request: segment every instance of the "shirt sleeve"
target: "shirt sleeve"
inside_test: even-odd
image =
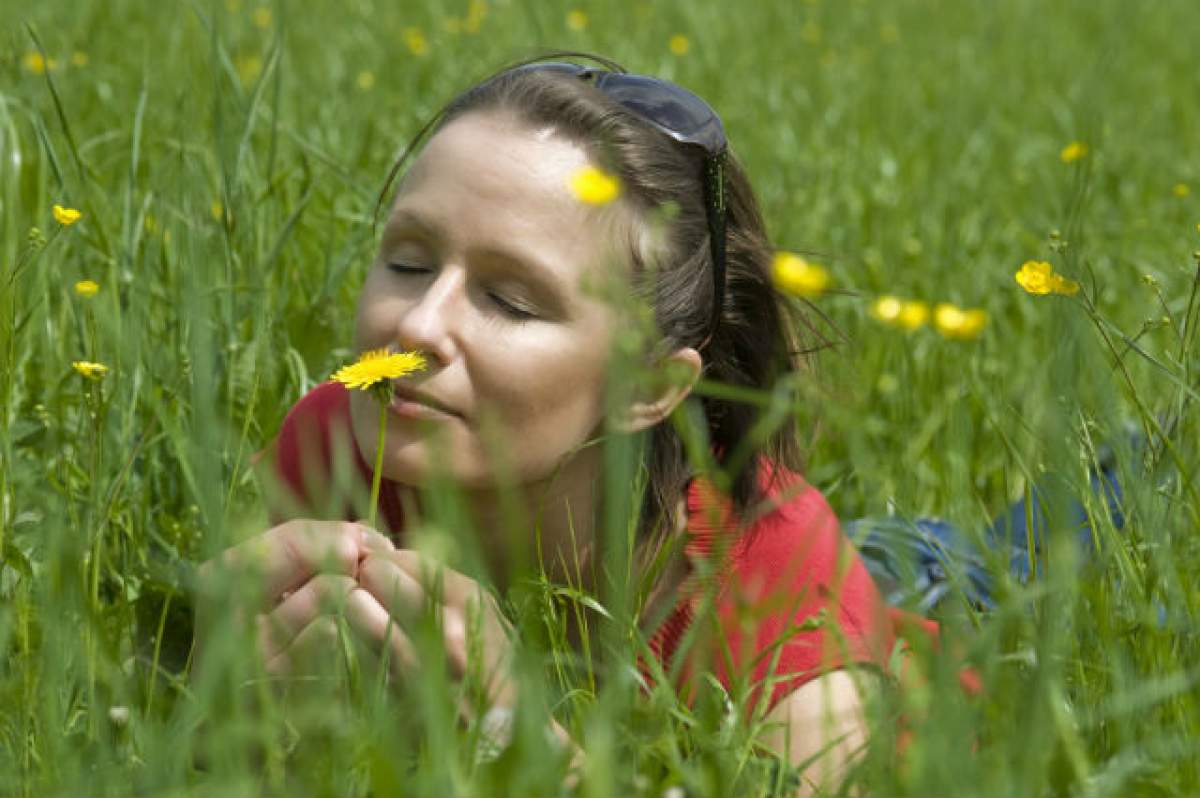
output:
[[[338,422],[348,411],[345,392],[334,383],[325,383],[308,392],[288,412],[275,439],[265,452],[265,463],[261,473],[271,523],[276,524],[292,518],[307,517],[325,517],[330,503],[329,487],[333,468],[334,434],[343,425]]]
[[[266,467],[260,470],[271,524],[277,524],[290,519],[359,520],[369,517],[371,468],[363,459],[353,439],[349,393],[338,383],[328,382],[319,385],[304,396],[289,411],[273,444],[269,447]],[[396,539],[403,527],[404,514],[396,484],[384,477],[378,498],[376,527]]]
[[[749,527],[730,553],[731,573],[715,604],[721,650],[713,671],[728,688],[741,683],[751,689],[751,699],[757,702],[765,688],[769,708],[798,687],[823,674],[854,664],[866,664],[884,670],[894,641],[886,606],[868,572],[821,493],[805,483],[796,495]]]

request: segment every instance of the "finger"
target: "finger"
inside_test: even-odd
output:
[[[440,624],[444,657],[450,674],[455,678],[462,678],[467,674],[472,650],[480,651],[482,655],[481,665],[491,680],[507,650],[508,643],[502,627],[489,616],[479,623],[473,620],[471,607],[456,607],[440,604],[431,608],[426,593],[411,575],[388,557],[371,555],[360,564],[359,579],[360,591],[369,594],[369,598],[383,611],[391,610],[391,616],[410,629],[432,610],[438,613],[436,617]],[[476,649],[471,638],[472,633],[480,635],[480,647]],[[402,661],[408,652],[401,650],[399,654]],[[376,630],[380,629],[380,621],[376,621]]]
[[[339,632],[336,621],[332,616],[325,615],[317,618],[296,635],[287,647],[266,662],[266,672],[273,676],[296,676],[313,669],[310,666],[336,662],[339,651]]]
[[[345,611],[347,624],[354,634],[364,641],[379,656],[386,659],[390,672],[396,677],[412,673],[417,669],[419,660],[414,646],[395,620],[374,596],[361,588],[353,590],[348,596]]]
[[[471,602],[480,600],[488,595],[479,582],[411,549],[397,549],[388,556],[391,561],[424,588],[425,592],[433,595],[444,604],[465,607]]]
[[[347,595],[358,586],[353,577],[331,574],[316,575],[281,602],[269,613],[260,614],[257,619],[259,639],[265,658],[269,659],[288,647],[293,639],[321,615],[334,614],[345,602]]]
[[[389,538],[371,527],[361,520],[356,520],[355,523],[361,527],[365,533],[363,543],[364,555],[371,552],[386,553],[390,553],[396,550],[395,546]]]
[[[306,520],[295,520],[277,526],[253,539],[226,551],[219,561],[238,578],[249,572],[263,591],[263,604],[270,605],[285,592],[297,589],[316,574],[326,572],[354,576],[369,529],[353,523]]]
[[[375,599],[402,624],[410,624],[416,621],[426,609],[427,596],[420,583],[394,562],[391,556],[373,553],[364,558],[359,565],[358,585]]]

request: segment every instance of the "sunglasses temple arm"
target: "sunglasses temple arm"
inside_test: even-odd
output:
[[[709,229],[714,285],[714,297],[713,316],[709,333],[701,347],[706,346],[712,338],[720,322],[724,302],[725,288],[726,240],[726,199],[724,173],[725,163],[725,152],[705,160],[705,202]]]

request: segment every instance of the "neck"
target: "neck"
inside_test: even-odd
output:
[[[504,490],[495,489],[463,491],[476,533],[475,541],[491,581],[504,594],[515,578],[541,572],[553,583],[573,586],[585,594],[595,595],[599,555],[597,520],[602,497],[599,448],[574,458],[551,479]],[[658,574],[642,613],[646,619],[657,617],[672,602],[689,569],[685,559],[677,549]],[[687,508],[682,496],[675,510],[673,537],[684,534]],[[575,612],[566,612],[568,638],[577,643],[579,631]],[[416,523],[420,523],[421,507],[417,507]]]
[[[549,479],[504,488],[459,489],[475,532],[474,544],[491,579],[501,591],[507,590],[515,577],[539,571],[556,583],[567,583],[589,592],[594,588],[592,563],[596,547],[596,520],[601,499],[598,452],[580,453]],[[419,526],[426,512],[418,492],[412,492],[413,504],[406,506],[406,527]]]

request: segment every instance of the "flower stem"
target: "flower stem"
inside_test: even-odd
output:
[[[369,504],[368,521],[368,526],[375,528],[382,473],[382,464],[387,416],[387,404],[380,401],[380,413],[379,428]]]

